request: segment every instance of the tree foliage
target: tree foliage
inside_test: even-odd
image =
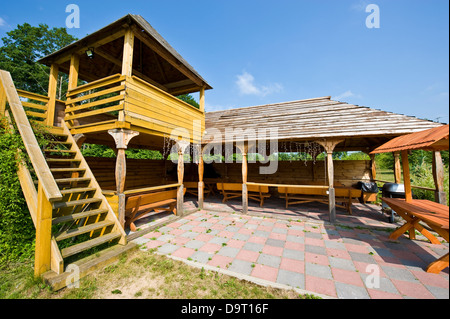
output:
[[[14,81],[16,88],[40,94],[47,95],[49,75],[49,68],[35,61],[61,48],[66,46],[76,40],[72,35],[68,34],[66,28],[50,28],[45,24],[41,24],[37,27],[32,26],[28,23],[24,23],[13,30],[7,33],[7,36],[2,38],[2,47],[0,47],[0,69],[9,71]],[[67,89],[67,81],[64,80],[67,76],[63,77],[63,88]]]

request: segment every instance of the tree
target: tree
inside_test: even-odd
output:
[[[49,68],[35,61],[49,54],[68,45],[78,39],[67,33],[66,28],[50,28],[45,24],[39,24],[38,28],[26,23],[22,25],[18,25],[17,28],[7,33],[7,36],[2,38],[2,47],[0,47],[0,68],[10,72],[16,88],[40,94],[47,95],[49,75]],[[67,91],[67,80],[64,86]]]
[[[191,96],[193,95],[187,94],[183,94],[185,95],[181,95],[177,96],[177,98],[199,109],[200,107],[197,101]]]

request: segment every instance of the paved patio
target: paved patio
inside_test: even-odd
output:
[[[282,201],[268,201],[263,210],[252,203],[247,215],[241,214],[239,201],[222,204],[219,198],[209,198],[203,209],[179,218],[167,215],[161,220],[143,221],[140,228],[164,221],[165,225],[134,240],[145,250],[150,249],[196,266],[211,269],[263,284],[270,284],[282,287],[293,287],[306,292],[332,298],[383,299],[403,298],[426,299],[449,299],[449,268],[444,269],[440,274],[430,274],[423,271],[428,264],[449,251],[448,243],[433,245],[419,235],[414,242],[403,236],[394,242],[388,238],[390,233],[397,225],[388,223],[386,216],[382,214],[378,206],[373,205],[355,204],[354,214],[350,216],[338,209],[337,222],[334,226],[328,222],[327,206],[318,204],[298,205],[285,209]],[[185,206],[188,211],[196,210],[196,201],[187,199]],[[379,287],[374,277],[379,272]]]

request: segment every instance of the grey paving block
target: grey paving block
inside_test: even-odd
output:
[[[316,254],[327,255],[327,252],[325,247],[318,246],[312,245],[305,245],[305,251],[308,252],[314,253]]]
[[[303,236],[289,235],[287,235],[286,240],[287,241],[298,243],[304,243],[305,241]]]
[[[259,257],[257,261],[258,264],[260,264],[273,267],[278,268],[281,262],[281,257],[270,255],[262,253]]]
[[[263,244],[254,243],[250,242],[247,242],[243,247],[244,249],[257,252],[262,251],[262,250],[264,246]]]
[[[224,256],[231,257],[231,258],[235,258],[237,254],[238,254],[240,250],[239,248],[229,247],[225,246],[220,249],[217,254]]]
[[[352,260],[345,259],[331,256],[328,257],[330,264],[330,266],[334,268],[344,269],[345,270],[356,271],[356,269],[352,261]]]
[[[197,237],[200,233],[191,231],[187,231],[185,232],[179,236],[189,238],[193,238]]]
[[[338,298],[343,299],[370,299],[370,297],[366,289],[363,287],[347,284],[339,282],[336,282],[335,285]]]
[[[388,277],[393,279],[411,282],[417,282],[417,281],[414,275],[407,269],[382,265],[381,267],[384,272]]]
[[[250,237],[250,235],[238,233],[237,233],[231,238],[243,241],[247,241]]]
[[[286,270],[281,269],[278,271],[277,282],[278,283],[288,285],[297,288],[301,289],[305,289],[305,279],[304,274],[302,274]]]
[[[271,246],[280,247],[284,247],[285,243],[286,242],[282,240],[272,239],[273,238],[269,238],[267,239],[265,244]]]
[[[150,239],[143,237],[139,237],[135,239],[132,241],[138,245],[142,245],[145,244],[150,241]]]
[[[205,242],[197,240],[196,241],[195,239],[190,241],[185,244],[185,247],[193,249],[198,249],[202,247],[205,243]]]
[[[324,240],[324,241],[326,248],[333,249],[347,250],[344,244],[340,242],[329,240]]]
[[[284,228],[280,228],[274,227],[272,231],[274,233],[283,234],[287,234],[288,230],[289,229]]]
[[[184,225],[179,226],[178,229],[184,230],[188,231],[192,229],[194,226],[192,225],[182,224]]]
[[[303,261],[305,259],[304,256],[304,252],[302,251],[288,249],[284,249],[283,251],[283,255],[282,256],[286,258]]]
[[[322,265],[306,262],[305,265],[305,274],[326,279],[330,279],[331,280],[333,279],[330,267],[328,266]]]
[[[266,231],[256,230],[255,231],[253,235],[256,236],[261,237],[265,237],[265,238],[269,237],[270,233]]]
[[[158,237],[158,240],[163,241],[169,242],[168,241],[173,239],[176,237],[170,234],[164,234],[166,235],[162,235]]]
[[[158,252],[164,254],[170,254],[172,253],[179,248],[180,248],[179,246],[169,243],[167,243],[161,246],[157,249]]]
[[[228,242],[229,240],[229,238],[223,237],[216,237],[212,238],[209,242],[210,243],[221,245],[224,243]]]
[[[250,275],[253,269],[252,264],[251,262],[244,261],[236,259],[232,262],[232,263],[228,268],[228,270],[236,272],[242,274],[246,275]]]
[[[239,230],[239,228],[235,226],[228,226],[223,230],[231,232],[238,232]]]
[[[197,262],[204,263],[206,264],[209,260],[209,258],[212,258],[213,254],[202,251],[198,251],[191,255],[192,260],[196,261]]]
[[[323,237],[321,233],[307,232],[305,232],[305,237],[308,238],[322,239]]]
[[[366,287],[372,289],[378,290],[395,294],[399,294],[399,293],[397,289],[390,279],[385,277],[379,277],[378,287],[372,285],[377,284],[377,283],[373,276],[374,276],[374,274],[364,273],[360,273],[362,279]],[[372,275],[372,277],[368,278],[369,275]]]
[[[376,264],[376,262],[374,258],[369,253],[365,253],[351,252],[349,250],[349,255],[351,256],[352,260],[357,261],[363,262],[371,264]]]
[[[247,229],[251,229],[253,230],[257,228],[259,226],[256,224],[252,224],[246,223],[243,227]]]

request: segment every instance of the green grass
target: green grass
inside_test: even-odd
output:
[[[125,298],[203,299],[310,299],[319,299],[312,295],[301,295],[293,290],[288,290],[265,287],[216,272],[192,267],[180,261],[156,254],[151,251],[138,251],[122,256],[119,261],[81,279],[79,288],[65,288],[57,292],[53,291],[39,279],[35,279],[33,273],[33,262],[29,262],[4,265],[0,268],[0,299],[12,298],[17,299],[80,299]]]

